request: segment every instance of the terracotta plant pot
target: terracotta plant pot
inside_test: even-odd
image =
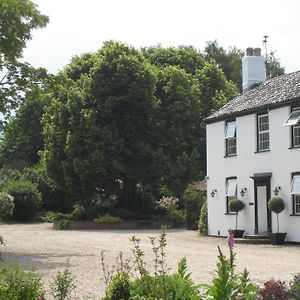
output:
[[[273,245],[283,245],[285,243],[286,233],[273,233],[271,234],[270,235],[271,241]]]

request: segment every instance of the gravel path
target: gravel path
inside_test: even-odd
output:
[[[160,231],[154,230],[119,230],[102,231],[88,230],[83,231],[77,230],[59,231],[53,230],[51,224],[42,223],[40,224],[26,224],[0,225],[0,233],[6,241],[6,246],[1,248],[3,264],[18,264],[27,270],[34,269],[42,274],[46,283],[58,270],[63,270],[68,260],[70,261],[71,270],[77,279],[76,295],[80,297],[89,294],[94,295],[98,298],[103,295],[104,286],[101,282],[102,273],[101,266],[101,251],[105,250],[107,263],[112,264],[121,250],[126,258],[131,256],[132,245],[128,239],[134,235],[141,238],[141,246],[150,265],[153,258],[151,245],[147,236],[158,236]],[[208,237],[198,237],[197,232],[184,230],[167,230],[167,265],[174,270],[179,259],[186,256],[191,273],[196,283],[209,283],[213,277],[217,256],[217,244],[227,253],[228,251],[225,239]],[[263,245],[250,245],[240,244],[235,247],[238,270],[246,268],[250,271],[250,276],[255,282],[260,283],[272,277],[287,281],[291,280],[293,275],[300,271],[300,246],[294,245],[281,246]]]

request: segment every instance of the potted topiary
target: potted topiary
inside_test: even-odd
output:
[[[229,201],[229,208],[230,212],[235,212],[236,214],[236,226],[235,230],[230,230],[234,237],[235,238],[242,238],[244,233],[244,230],[240,230],[236,228],[238,228],[238,213],[242,210],[244,209],[245,205],[241,200],[235,198]]]
[[[283,211],[285,207],[283,199],[279,197],[274,197],[269,200],[268,205],[269,210],[277,214],[277,232],[275,233],[271,233],[271,238],[272,244],[279,245],[280,245],[284,244],[286,236],[286,233],[280,233],[279,230],[279,216],[278,218],[279,213]]]

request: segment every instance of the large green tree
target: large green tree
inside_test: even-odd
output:
[[[104,192],[108,194],[118,191],[123,207],[137,209],[145,204],[144,200],[145,190],[155,195],[162,184],[177,195],[181,195],[186,184],[202,176],[205,171],[205,134],[203,120],[211,111],[219,107],[236,94],[235,86],[227,81],[222,71],[215,64],[205,62],[199,54],[193,51],[196,60],[199,60],[199,68],[193,70],[189,69],[190,55],[185,64],[181,54],[169,64],[157,55],[159,63],[151,63],[143,56],[144,50],[140,51],[117,42],[108,42],[95,54],[87,54],[73,59],[60,76],[64,82],[54,88],[52,103],[45,116],[45,145],[44,158],[49,171],[61,187],[66,189],[78,200],[88,202],[95,193]]]
[[[103,187],[107,188],[117,180],[122,181],[123,188],[121,197],[127,207],[135,207],[138,202],[137,183],[143,184],[152,180],[156,181],[154,170],[157,166],[156,161],[156,151],[153,136],[154,129],[153,119],[155,103],[154,92],[156,78],[154,69],[137,50],[119,43],[107,42],[98,55],[98,61],[89,78],[82,77],[81,84],[77,83],[59,96],[53,103],[51,108],[45,118],[46,122],[45,131],[46,135],[45,156],[46,163],[58,181],[64,182],[69,191],[84,198],[88,198],[93,193]]]
[[[29,166],[37,163],[39,159],[38,151],[43,150],[44,146],[42,118],[49,99],[37,88],[27,94],[24,101],[21,104],[14,117],[11,117],[5,127],[1,137],[0,148],[0,161],[1,165],[21,168],[25,166]]]
[[[164,48],[160,46],[155,47],[143,48],[142,51],[143,54],[151,64],[157,66],[162,69],[169,66],[175,66],[179,67],[184,70],[188,73],[194,75],[198,69],[200,69],[204,66],[205,62],[203,55],[192,46],[180,46],[176,48],[174,47]]]
[[[40,80],[46,77],[46,71],[43,69],[34,69],[29,64],[20,62],[19,59],[22,55],[22,51],[26,44],[26,42],[32,38],[32,30],[46,26],[48,21],[48,17],[40,13],[35,4],[29,0],[2,0],[0,3],[0,85],[0,112],[7,113],[16,108],[23,98],[24,94],[38,84]]]

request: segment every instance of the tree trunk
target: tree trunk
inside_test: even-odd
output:
[[[137,193],[136,182],[134,179],[130,178],[125,178],[123,181],[123,192],[122,203],[124,208],[129,209],[136,209],[138,205],[137,200]]]

